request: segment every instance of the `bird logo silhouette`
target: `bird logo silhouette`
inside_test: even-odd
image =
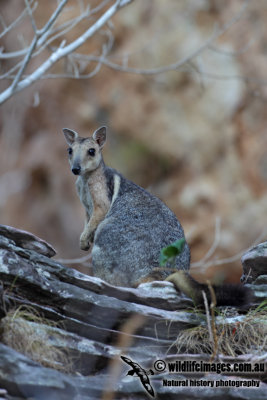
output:
[[[132,367],[132,369],[128,371],[126,375],[134,376],[136,373],[136,375],[140,380],[145,390],[153,397],[155,396],[154,391],[151,385],[149,380],[148,375],[154,375],[154,373],[152,369],[148,371],[147,371],[141,367],[138,363],[134,362],[130,359],[124,356],[121,356],[121,359],[126,363]]]

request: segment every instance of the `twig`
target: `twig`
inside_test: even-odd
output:
[[[118,355],[118,352],[115,357],[111,361],[108,366],[109,372],[105,383],[103,387],[103,392],[101,400],[113,400],[115,397],[115,387],[119,380],[122,368],[122,364],[119,355],[121,354],[125,354],[130,347],[133,341],[133,336],[135,332],[143,326],[146,321],[146,317],[139,314],[135,314],[124,323],[120,328],[120,333],[116,344],[116,348],[121,351]]]
[[[101,57],[95,56],[89,56],[78,54],[73,54],[74,57],[79,57],[90,62],[91,61],[100,62],[105,65],[117,71],[131,73],[136,74],[149,75],[153,75],[167,72],[179,69],[183,65],[187,64],[189,62],[198,55],[203,52],[206,48],[210,48],[211,44],[228,30],[232,26],[239,20],[241,19],[248,5],[248,0],[246,0],[243,5],[240,12],[235,16],[227,23],[223,25],[220,29],[215,25],[213,33],[207,41],[203,43],[200,47],[189,55],[178,61],[174,63],[168,65],[149,69],[128,67],[128,63],[121,65],[114,63],[111,61]],[[51,78],[56,77],[56,75],[47,75],[46,78]],[[125,0],[126,3],[130,2],[129,0]],[[66,77],[71,77],[69,76],[63,76]],[[82,76],[79,77],[82,78]]]
[[[147,75],[153,75],[167,72],[179,69],[183,65],[184,65],[194,58],[199,54],[206,48],[207,48],[210,43],[214,41],[214,39],[218,37],[215,29],[213,33],[208,40],[203,43],[203,44],[190,54],[184,57],[178,61],[174,63],[159,67],[149,69],[129,67],[124,65],[120,65],[112,62],[103,57],[99,56],[94,56],[92,55],[88,56],[80,54],[73,54],[73,58],[74,57],[89,61],[101,62],[103,64],[113,69],[121,72],[125,72],[129,73]]]
[[[249,40],[250,41],[238,50],[231,51],[229,50],[221,49],[212,45],[208,46],[210,47],[208,48],[214,52],[225,55],[231,57],[235,57],[239,55],[241,55],[248,51],[251,46],[256,43],[256,39],[254,38],[253,38]]]
[[[1,38],[7,34],[9,32],[16,26],[17,26],[26,15],[27,14],[27,10],[25,8],[20,15],[8,26],[7,27],[5,26],[3,31],[0,34],[0,38]],[[34,12],[37,6],[37,1],[33,6],[31,10]],[[30,4],[33,2],[31,1],[28,3]]]
[[[107,4],[111,0],[105,0],[98,6],[94,9],[90,10],[89,5],[79,16],[69,20],[56,27],[51,31],[50,29],[46,34],[39,38],[36,47],[39,49],[33,55],[34,58],[37,55],[47,47],[54,41],[71,30],[82,21],[97,12]],[[0,59],[10,59],[25,56],[29,50],[29,47],[16,51],[6,53],[0,52]],[[48,40],[48,34],[53,35]],[[55,11],[58,12],[58,9]],[[37,3],[34,4],[37,5]],[[26,10],[23,11],[26,12]]]
[[[111,1],[109,0],[103,0],[99,5],[92,9],[91,8],[90,14],[92,15],[97,13],[106,5]]]
[[[56,262],[63,264],[73,264],[77,263],[81,264],[87,261],[91,261],[92,256],[91,253],[83,257],[70,259],[55,259]]]
[[[211,357],[210,362],[212,362],[215,358],[217,356],[218,350],[218,340],[216,328],[215,312],[215,308],[217,303],[215,292],[210,282],[208,280],[207,285],[208,283],[208,288],[210,292],[211,300],[210,306],[211,316],[211,325],[213,336],[213,342],[214,346],[213,349],[213,353]]]
[[[37,32],[37,29],[34,17],[33,16],[32,8],[31,8],[29,0],[24,0],[26,5],[27,12],[30,18],[33,29],[36,35]]]
[[[58,17],[62,11],[68,0],[62,0],[59,4],[57,8],[54,12],[51,17],[42,29],[43,30],[38,31],[38,35],[41,39],[39,45],[41,45],[46,39],[50,31],[50,30]]]
[[[243,81],[247,83],[253,82],[258,84],[265,85],[267,84],[267,79],[262,79],[254,77],[242,75],[220,75],[202,70],[201,73],[202,76],[205,76],[211,79],[218,80],[235,80]],[[199,74],[199,71],[195,71],[198,72]]]
[[[41,30],[37,30],[38,39],[36,47],[40,48],[38,52],[33,54],[33,56],[36,56],[54,40],[66,33],[79,23],[80,21],[88,16],[88,14],[82,15],[69,21],[68,21],[61,25],[52,32],[51,31],[52,26],[55,22],[56,18],[57,18],[68,0],[64,0],[58,7],[53,14],[47,23]],[[10,59],[19,57],[23,56],[29,52],[30,47],[17,51],[5,53],[0,52],[0,59]],[[52,37],[47,41],[48,34],[56,32],[64,28],[66,29],[64,30],[53,37]]]
[[[21,78],[31,59],[31,57],[36,46],[38,38],[39,37],[35,36],[31,44],[28,52],[15,78],[10,88],[11,93],[15,92],[17,86]]]
[[[208,257],[204,256],[204,258],[199,261],[195,262],[191,264],[191,269],[193,268],[197,268],[201,267],[201,268],[203,272],[205,271],[211,266],[227,264],[240,260],[244,253],[253,247],[257,244],[264,238],[266,237],[267,233],[267,229],[263,229],[261,233],[255,240],[252,244],[252,245],[242,250],[236,254],[232,256],[227,258],[217,259],[215,258],[208,261]],[[217,246],[218,248],[219,240],[219,231],[217,234],[215,233],[215,238],[213,244],[208,252],[209,254],[213,248],[214,250]],[[214,251],[211,252],[214,253]]]
[[[221,223],[221,219],[220,217],[216,217],[215,220],[215,231],[214,240],[212,245],[208,251],[203,258],[196,263],[194,263],[194,266],[204,265],[202,264],[204,263],[213,255],[217,248],[219,244],[220,240]]]
[[[57,8],[54,12],[49,20],[46,24],[42,29],[40,32],[40,36],[45,33],[47,33],[55,22],[58,17],[60,14],[62,10],[68,1],[69,0],[62,0],[59,4]]]
[[[207,296],[204,290],[202,290],[202,293],[204,304],[206,314],[207,326],[209,334],[210,340],[213,344],[214,346],[214,340],[213,333],[211,328],[210,317],[209,307],[208,303]]]
[[[53,14],[47,23],[41,30],[37,30],[37,29],[28,0],[25,0],[26,5],[28,13],[30,17],[33,28],[35,32],[35,35],[29,48],[28,52],[25,57],[21,66],[10,88],[11,93],[15,92],[21,78],[31,59],[33,53],[36,47],[38,40],[43,34],[47,33],[64,7],[68,0],[62,0]]]

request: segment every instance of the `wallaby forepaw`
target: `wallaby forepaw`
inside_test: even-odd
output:
[[[80,238],[80,249],[86,251],[88,251],[90,248],[90,243],[89,239],[87,235],[83,235],[83,233]]]
[[[88,251],[90,249],[90,245],[87,241],[86,243],[80,242],[80,249],[86,251]]]

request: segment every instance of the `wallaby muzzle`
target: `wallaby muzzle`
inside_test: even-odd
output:
[[[73,165],[72,171],[74,175],[79,175],[81,171],[81,167],[78,165],[74,166]]]

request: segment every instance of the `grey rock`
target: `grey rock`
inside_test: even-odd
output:
[[[256,285],[267,285],[267,275],[261,275],[257,277],[253,283]]]
[[[34,251],[17,246],[15,242],[10,239],[0,242],[0,278],[4,284],[5,288],[13,287],[5,296],[5,305],[22,304],[27,304],[31,305],[47,318],[64,321],[65,329],[86,339],[99,343],[106,343],[118,340],[121,327],[132,315],[137,314],[145,320],[137,335],[133,332],[134,345],[135,352],[141,355],[143,360],[147,357],[143,347],[150,345],[151,349],[150,356],[159,354],[159,348],[164,353],[169,348],[181,329],[199,324],[200,320],[196,315],[185,311],[172,311],[179,308],[179,297],[175,298],[172,285],[166,281],[166,284],[154,283],[156,289],[153,294],[152,285],[148,285],[149,289],[144,286],[139,289],[130,289],[114,287],[97,278],[93,278],[83,274],[71,268],[67,268],[55,261]],[[102,357],[102,364],[110,358],[109,353],[106,349],[106,356],[88,351],[87,367],[82,363],[80,372],[87,368],[88,373],[95,370],[95,357]],[[183,298],[183,305],[191,302]],[[80,357],[85,358],[81,351]],[[164,288],[167,289],[164,296]]]
[[[65,376],[57,371],[50,369],[41,367],[40,365],[12,349],[0,343],[0,385],[6,389],[8,393],[14,396],[20,396],[24,399],[31,397],[38,400],[57,399],[69,399],[76,394],[76,390],[70,385],[68,376]]]
[[[252,283],[258,276],[267,274],[267,242],[263,242],[254,247],[249,250],[242,256],[241,260],[243,268],[243,274],[241,278],[241,282]]]
[[[52,246],[42,239],[41,239],[29,232],[5,225],[0,225],[0,235],[4,237],[13,241],[16,245],[29,250],[33,250],[48,257],[53,257],[56,253],[55,249]]]
[[[141,285],[137,289],[117,287],[108,284],[100,279],[88,276],[65,266],[47,256],[43,250],[24,246],[30,236],[21,230],[19,241],[16,233],[12,237],[12,230],[4,230],[0,237],[0,310],[2,318],[11,309],[16,309],[21,305],[32,307],[49,321],[61,321],[59,326],[51,326],[44,322],[26,321],[40,337],[56,349],[66,350],[68,356],[73,362],[75,373],[69,374],[45,367],[5,345],[0,343],[0,388],[7,390],[9,400],[32,398],[36,400],[50,399],[75,400],[92,400],[102,398],[104,390],[115,391],[113,399],[148,399],[137,377],[125,377],[129,368],[120,361],[118,354],[125,354],[144,368],[152,368],[156,359],[176,359],[174,342],[178,333],[182,330],[205,323],[206,317],[200,313],[192,313],[192,302],[184,296],[178,296],[170,282],[154,282]],[[211,398],[227,400],[237,398],[237,390],[228,387],[215,389],[194,387],[173,387],[163,386],[163,379],[186,379],[187,376],[167,374],[154,374],[150,379],[154,389],[160,399],[175,399],[179,396],[184,399],[198,399]],[[266,385],[262,383],[259,389],[243,389],[238,392],[238,399],[267,399]],[[224,322],[235,323],[241,321],[245,316],[222,317]],[[111,376],[115,370],[113,362],[121,368],[117,376]],[[216,379],[227,379],[219,374]],[[191,357],[187,354],[183,358],[187,360]],[[200,354],[198,360],[206,359]],[[130,330],[130,323],[136,323]]]
[[[247,284],[246,286],[250,288],[253,292],[255,300],[257,303],[261,303],[263,301],[267,298],[267,284],[256,284],[252,283],[254,284]]]
[[[96,372],[97,359],[102,358],[103,363],[109,361],[113,358],[119,355],[119,350],[112,346],[99,342],[85,338],[67,331],[63,327],[59,328],[52,325],[47,325],[45,320],[41,322],[35,322],[20,318],[14,318],[13,315],[3,318],[0,323],[0,326],[2,342],[7,345],[9,344],[5,335],[5,331],[10,337],[10,328],[14,337],[20,337],[22,330],[30,335],[34,334],[34,338],[29,340],[38,341],[45,344],[45,349],[53,348],[56,352],[52,359],[50,355],[46,360],[46,365],[60,370],[64,370],[68,372],[75,371],[85,375]],[[69,360],[68,365],[63,365]],[[21,342],[18,346],[21,347]]]
[[[51,369],[42,367],[28,358],[0,343],[0,385],[5,388],[11,396],[18,396],[22,399],[27,399],[32,398],[36,400],[94,400],[103,398],[104,393],[111,393],[114,389],[114,399],[147,399],[148,397],[137,377],[126,377],[127,369],[120,371],[118,375],[114,376],[111,384],[110,377],[106,374],[100,374],[93,376],[83,376],[67,375]],[[267,399],[267,385],[261,382],[259,388],[236,388],[233,386],[220,387],[216,388],[195,386],[175,387],[163,386],[163,379],[179,381],[188,379],[199,383],[200,377],[202,382],[219,381],[226,382],[230,380],[232,382],[240,380],[233,376],[214,375],[200,376],[187,376],[166,373],[156,375],[151,378],[151,384],[157,394],[157,398],[165,400],[175,400],[179,398],[190,400],[211,398],[216,400],[253,399],[258,400]],[[254,379],[250,377],[249,380]]]

